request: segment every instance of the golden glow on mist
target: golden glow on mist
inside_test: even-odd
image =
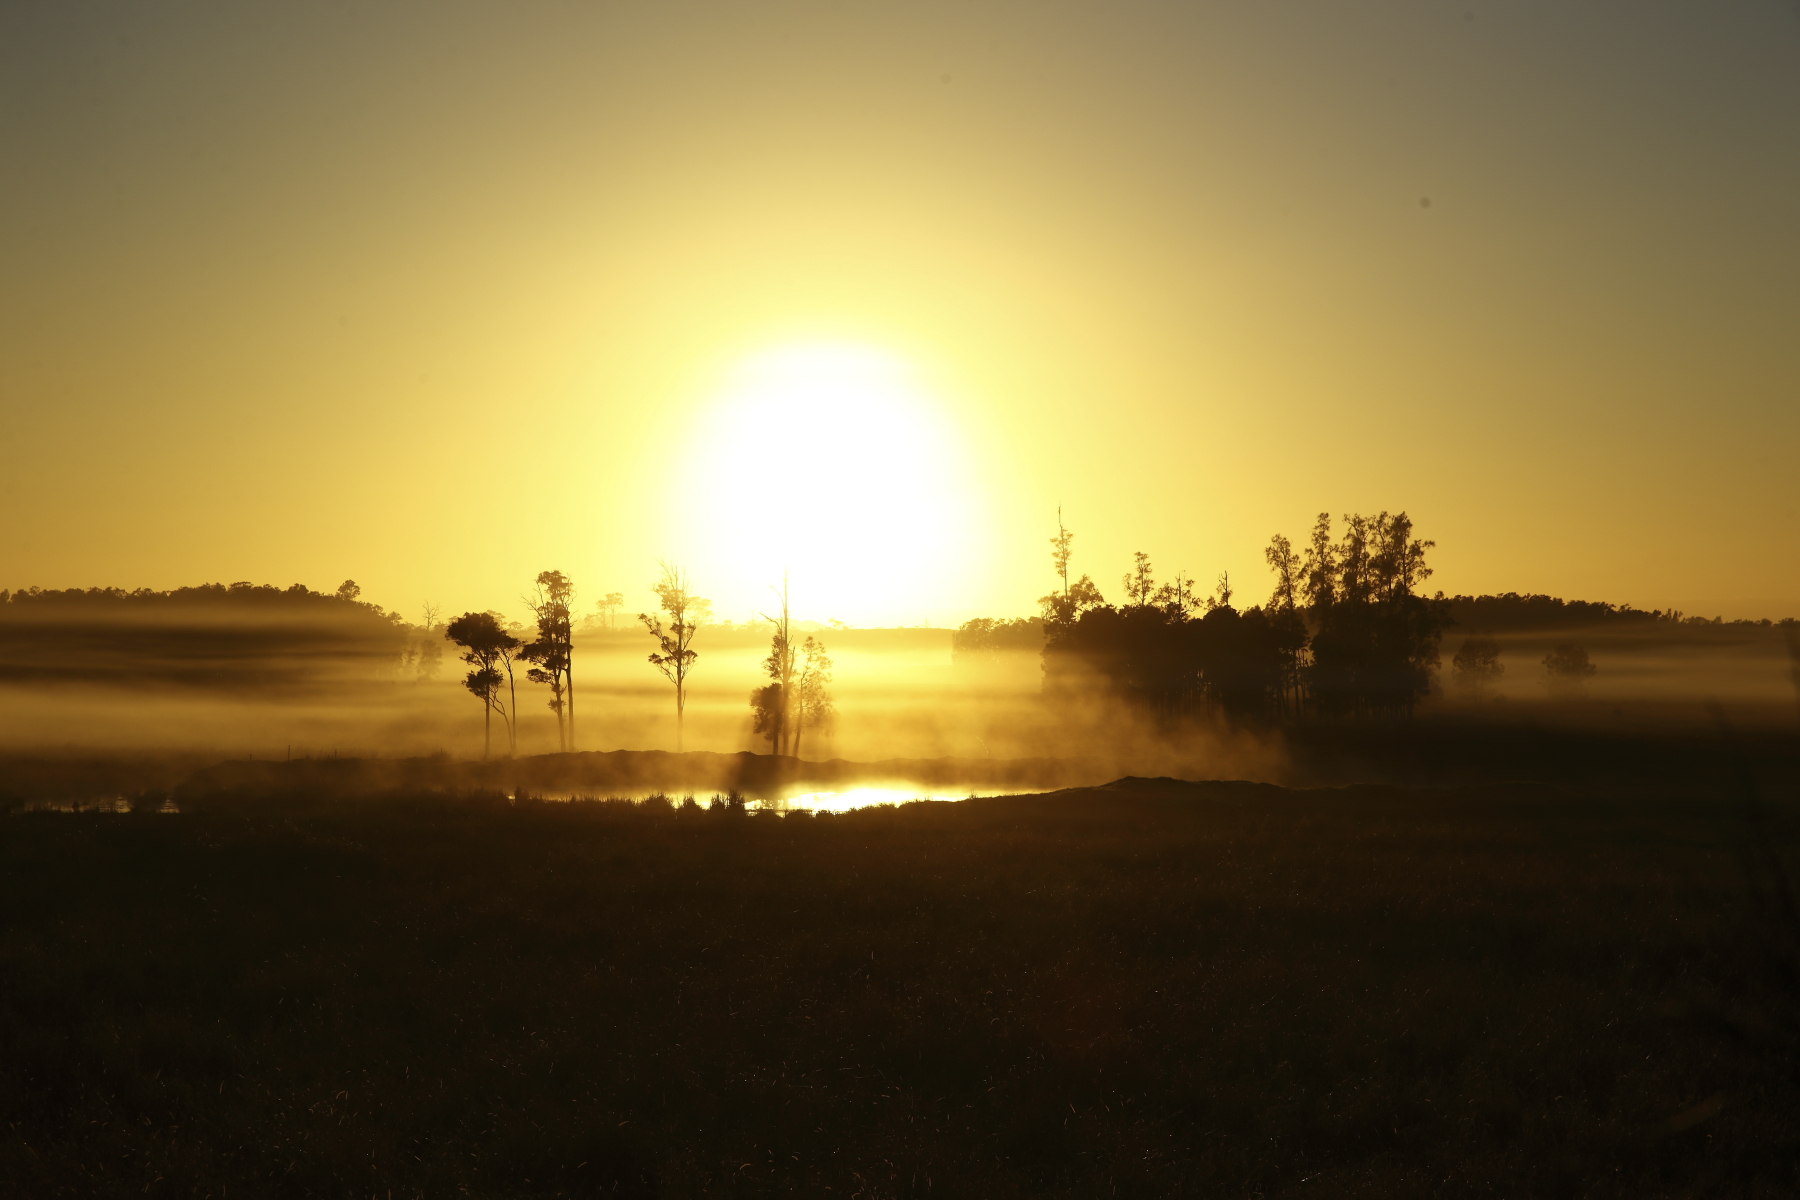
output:
[[[981,523],[978,498],[958,431],[906,362],[876,348],[848,343],[799,343],[773,348],[739,364],[698,419],[694,482],[684,505],[684,546],[690,546],[697,589],[706,594],[709,580],[721,585],[719,617],[743,620],[739,602],[767,610],[773,598],[761,585],[778,584],[785,570],[790,577],[796,618],[838,618],[857,624],[904,619],[940,604],[971,567],[972,535]],[[745,581],[755,581],[755,591],[740,596]]]

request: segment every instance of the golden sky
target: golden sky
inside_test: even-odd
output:
[[[446,3],[15,5],[0,16],[0,133],[6,153],[0,421],[7,463],[0,587],[360,580],[368,597],[415,615],[420,602],[513,609],[535,572],[553,566],[641,608],[659,556],[678,558],[723,616],[746,617],[788,567],[798,616],[868,624],[1024,613],[1046,588],[1057,505],[1077,534],[1075,562],[1112,595],[1134,549],[1209,582],[1223,569],[1251,600],[1268,590],[1259,552],[1274,531],[1300,536],[1317,512],[1405,508],[1438,544],[1434,585],[1461,592],[1515,589],[1756,617],[1800,610],[1800,10],[1775,0],[1668,3]]]

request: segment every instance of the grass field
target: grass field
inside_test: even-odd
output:
[[[0,1193],[16,1196],[415,1197],[684,1196],[1787,1196],[1800,1192],[1800,1069],[1793,932],[1767,855],[1772,829],[1733,791],[1530,787],[1320,789],[1137,781],[1087,791],[808,816],[611,803],[546,804],[471,797],[221,804],[178,815],[31,813],[6,817],[0,844]]]

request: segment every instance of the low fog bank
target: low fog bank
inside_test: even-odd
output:
[[[312,778],[348,789],[491,789],[544,795],[743,792],[756,798],[856,785],[947,792],[1045,790],[1132,776],[1252,780],[1288,785],[1580,777],[1584,761],[1613,773],[1660,760],[1654,744],[1716,765],[1719,720],[1750,739],[1794,729],[1796,710],[1789,654],[1779,627],[1679,624],[1497,631],[1499,675],[1478,688],[1459,686],[1450,663],[1469,633],[1453,628],[1443,637],[1437,685],[1410,721],[1252,722],[1212,714],[1155,719],[1104,693],[1045,697],[1040,657],[1021,650],[958,659],[949,629],[818,629],[834,660],[834,721],[804,733],[798,753],[778,761],[752,729],[749,693],[765,681],[766,629],[705,626],[696,639],[682,758],[665,753],[677,745],[673,690],[646,660],[652,642],[639,629],[587,630],[575,638],[576,755],[561,755],[544,688],[518,680],[518,763],[507,764],[504,729],[495,722],[493,762],[482,765],[483,705],[460,685],[464,668],[442,636],[362,605],[314,595],[307,603],[231,609],[218,603],[59,610],[0,607],[0,789],[10,796],[115,797],[177,788],[219,762],[237,762],[241,784]],[[1583,647],[1595,671],[1574,683],[1552,680],[1541,660],[1569,643]]]
[[[1729,705],[1749,720],[1790,720],[1795,710],[1795,685],[1786,629],[1768,625],[1667,623],[1647,627],[1589,626],[1543,631],[1505,631],[1486,634],[1499,644],[1502,674],[1493,687],[1474,697],[1457,686],[1452,664],[1455,653],[1470,637],[1483,636],[1452,628],[1443,638],[1438,702],[1457,706],[1473,699],[1549,705],[1575,716],[1571,701],[1663,706],[1676,710],[1714,703]],[[1544,659],[1560,646],[1580,646],[1596,669],[1571,696],[1545,668]]]
[[[1403,725],[1316,725],[1273,735],[1198,728],[1084,757],[815,760],[751,753],[628,751],[562,753],[480,761],[441,755],[375,758],[225,759],[196,755],[0,755],[0,813],[46,808],[184,812],[259,800],[298,804],[432,796],[504,798],[509,801],[666,797],[701,801],[729,795],[780,807],[845,807],[860,803],[1077,790],[1131,777],[1252,782],[1306,790],[1396,785],[1429,789],[1520,785],[1741,800],[1746,781],[1773,796],[1800,786],[1800,740],[1787,730],[1736,726],[1639,728],[1464,720],[1442,714]]]

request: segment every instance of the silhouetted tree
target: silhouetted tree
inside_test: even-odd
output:
[[[491,715],[499,711],[507,725],[510,749],[516,752],[516,738],[512,729],[508,704],[499,698],[502,685],[512,686],[512,658],[520,646],[519,639],[507,632],[495,614],[488,612],[469,612],[451,621],[445,629],[445,637],[464,649],[462,660],[475,668],[465,677],[464,686],[484,703],[484,760],[491,754]],[[516,705],[516,690],[512,695]]]
[[[802,645],[803,662],[793,687],[792,704],[794,726],[792,754],[799,757],[803,732],[809,727],[823,729],[829,724],[835,710],[829,688],[832,678],[833,661],[826,652],[825,645],[809,634]]]
[[[1053,550],[1053,564],[1062,588],[1038,599],[1045,627],[1060,629],[1072,626],[1083,611],[1105,603],[1098,588],[1086,573],[1073,583],[1068,579],[1073,533],[1063,525],[1060,508],[1058,514],[1059,534],[1050,540]]]
[[[1597,673],[1597,667],[1590,661],[1585,647],[1572,643],[1562,643],[1555,646],[1541,661],[1547,672],[1551,689],[1566,695],[1578,694],[1586,679]]]
[[[787,697],[783,685],[777,681],[755,688],[750,694],[750,704],[753,715],[753,733],[770,741],[770,754],[780,754],[779,741],[782,728],[782,715],[787,709]]]
[[[1060,505],[1058,510],[1058,535],[1051,540],[1053,551],[1053,564],[1061,584],[1061,593],[1066,597],[1070,592],[1069,565],[1071,560],[1073,535],[1063,523]]]
[[[1309,637],[1299,606],[1305,585],[1305,566],[1286,537],[1276,534],[1265,551],[1265,558],[1276,575],[1275,588],[1265,609],[1270,623],[1279,664],[1279,678],[1275,698],[1276,711],[1287,717],[1297,717],[1302,712],[1305,675],[1310,663],[1308,651]]]
[[[1458,686],[1478,697],[1499,680],[1504,673],[1504,664],[1500,662],[1501,646],[1494,638],[1479,635],[1473,635],[1466,638],[1452,659],[1453,679]]]
[[[1293,550],[1291,542],[1283,535],[1275,534],[1265,552],[1265,559],[1276,575],[1275,587],[1267,607],[1275,611],[1291,611],[1297,607],[1301,585],[1301,561]]]
[[[560,748],[566,752],[574,749],[574,699],[572,683],[572,603],[575,592],[572,582],[560,571],[543,571],[536,577],[536,597],[526,599],[536,616],[538,637],[519,651],[519,657],[534,664],[527,674],[531,681],[548,685],[552,693],[549,706],[557,716]]]
[[[784,574],[784,582],[778,594],[782,600],[779,615],[758,614],[772,625],[771,652],[762,664],[772,683],[753,694],[752,703],[758,707],[759,732],[764,732],[770,737],[773,754],[788,753],[790,736],[790,712],[796,674],[796,648],[792,642],[787,578]]]
[[[1134,568],[1123,577],[1123,586],[1129,604],[1133,606],[1146,606],[1151,604],[1155,588],[1152,565],[1146,553],[1139,551],[1134,554]]]
[[[338,599],[350,602],[358,602],[361,592],[360,586],[354,580],[346,579],[338,588],[335,594]]]
[[[684,570],[667,562],[661,563],[661,579],[651,587],[658,598],[661,611],[669,619],[666,625],[661,617],[640,613],[640,620],[660,648],[648,656],[648,661],[657,667],[674,686],[676,696],[678,753],[684,749],[685,682],[698,654],[690,648],[700,622],[710,610],[710,603],[692,594]]]
[[[440,640],[436,637],[440,615],[438,607],[427,600],[423,605],[423,633],[417,643],[409,647],[404,661],[414,669],[416,683],[428,682],[434,678],[441,667],[442,658]]]
[[[1322,512],[1318,516],[1301,563],[1301,575],[1304,601],[1308,610],[1318,610],[1330,604],[1335,597],[1337,571],[1336,554],[1331,542],[1331,519],[1329,513]]]

